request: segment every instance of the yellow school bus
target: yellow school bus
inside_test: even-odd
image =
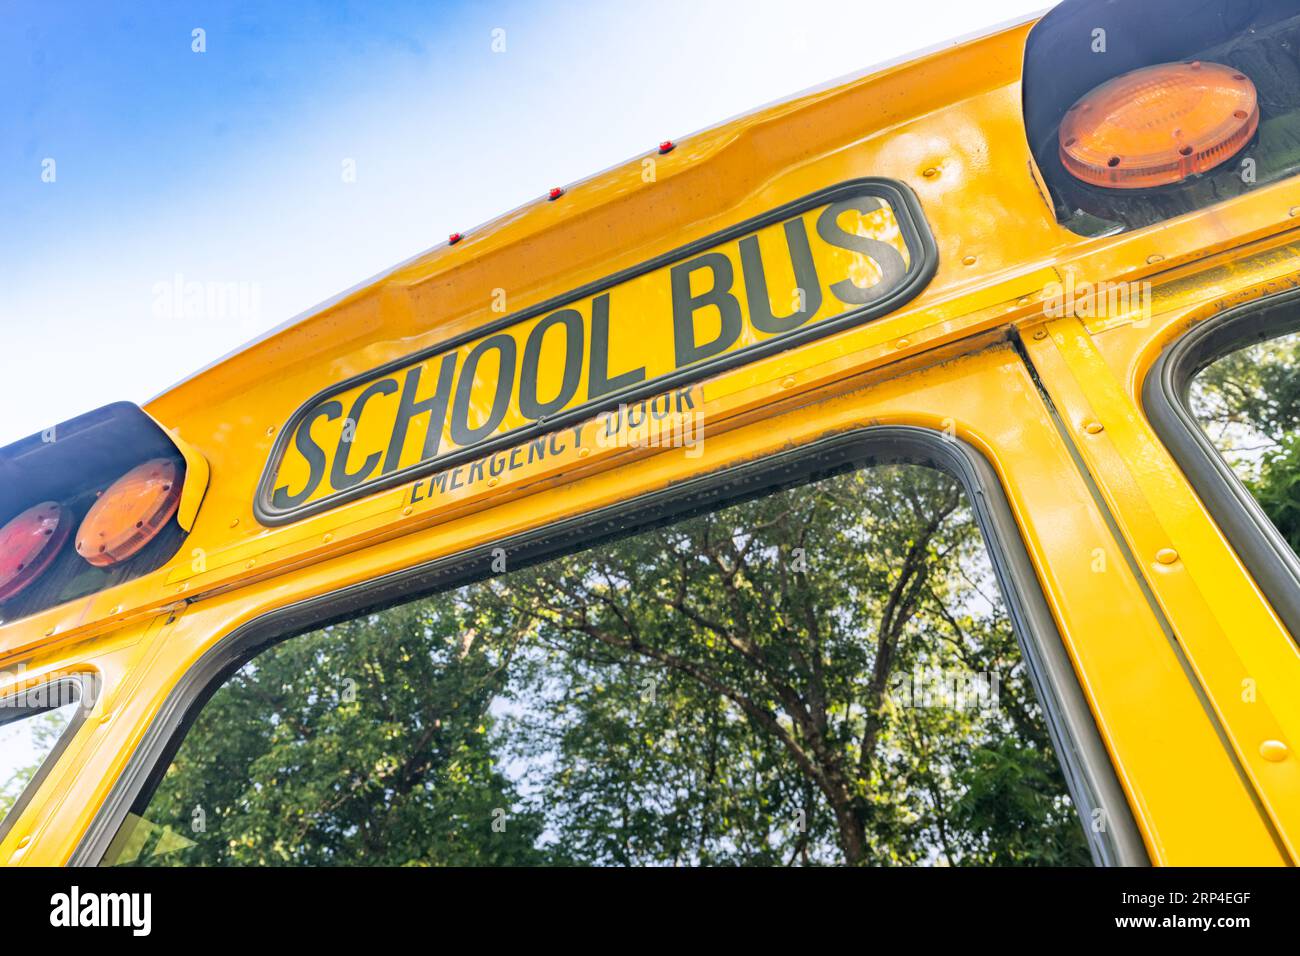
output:
[[[143,406],[111,404],[4,448],[0,462],[0,753],[4,753],[0,863],[11,865],[370,863],[706,863],[1284,865],[1300,862],[1300,455],[1297,451],[1300,253],[1300,2],[1065,2],[1040,18],[851,78],[672,142],[450,239],[199,372]]]

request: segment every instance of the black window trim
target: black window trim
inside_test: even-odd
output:
[[[413,567],[268,612],[222,638],[177,682],[70,858],[69,865],[99,865],[129,812],[149,799],[197,714],[225,680],[262,650],[291,637],[440,591],[489,578],[495,549],[505,548],[516,569],[815,480],[873,465],[916,464],[942,469],[962,484],[983,537],[1075,808],[1096,865],[1149,865],[1146,849],[1049,607],[996,472],[972,446],[937,431],[909,426],[873,426],[826,438],[752,462],[693,477],[662,490]]]
[[[1300,289],[1267,296],[1226,311],[1191,328],[1161,354],[1144,380],[1142,392],[1143,407],[1155,432],[1182,469],[1190,483],[1294,639],[1300,639],[1300,560],[1198,423],[1189,406],[1190,389],[1195,376],[1221,358],[1250,345],[1300,330]]]
[[[0,822],[0,841],[7,836],[57,763],[93,707],[97,698],[98,676],[90,672],[77,672],[42,681],[0,698],[0,726],[33,717],[73,702],[78,706],[54,746],[42,761],[38,769]],[[69,691],[77,696],[71,700],[62,699]],[[62,704],[51,704],[49,700],[63,700]]]

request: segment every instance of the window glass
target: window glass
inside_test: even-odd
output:
[[[122,864],[651,864],[1088,864],[1090,858],[976,522],[959,482],[930,467],[891,465],[837,475],[530,567],[514,568],[507,553],[484,581],[289,639],[254,658],[218,689],[192,725],[152,797],[144,797],[115,839],[104,862]]]
[[[1189,406],[1205,433],[1294,550],[1300,554],[1300,357],[1300,333],[1289,333],[1244,347],[1215,361],[1192,380]]]
[[[15,806],[54,750],[76,714],[78,708],[79,690],[72,682],[62,682],[33,690],[27,694],[0,699],[0,825],[4,824]]]

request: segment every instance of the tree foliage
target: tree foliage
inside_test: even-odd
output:
[[[216,693],[194,725],[144,815],[195,842],[171,853],[146,846],[138,859],[152,863],[593,864],[1069,864],[1089,861],[1083,830],[1072,808],[976,525],[958,483],[941,472],[911,465],[868,468],[801,486],[289,640],[255,658]]]
[[[1217,360],[1196,377],[1191,386],[1191,408],[1211,440],[1246,485],[1295,552],[1300,553],[1300,333],[1292,333],[1244,347]]]
[[[0,749],[34,754],[36,758],[14,766],[0,767],[0,822],[4,819],[36,774],[46,755],[52,752],[69,723],[76,704],[51,709],[0,728]],[[25,747],[22,740],[24,736],[28,739]]]
[[[488,708],[506,682],[514,638],[507,633],[482,641],[456,604],[417,602],[289,640],[245,666],[215,694],[190,732],[149,809],[148,817],[182,830],[196,845],[160,862],[259,864],[473,865],[529,862],[541,823],[537,818],[516,817],[503,833],[492,834],[493,811],[512,805],[512,785],[495,766],[488,740],[493,720]],[[193,833],[197,808],[203,829]]]

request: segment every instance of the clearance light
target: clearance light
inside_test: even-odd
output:
[[[0,603],[19,594],[53,562],[71,532],[71,514],[56,501],[46,501],[28,508],[0,528]]]
[[[1071,107],[1060,127],[1060,159],[1073,176],[1086,183],[1107,188],[1134,189],[1174,184],[1216,167],[1238,153],[1256,133],[1260,118],[1256,87],[1246,75],[1222,64],[1196,62],[1162,64],[1126,73],[1093,89]]]
[[[560,187],[553,187],[549,190],[548,197],[548,201],[553,201],[561,197],[564,193],[564,189]]]
[[[178,466],[173,459],[158,458],[137,466],[118,479],[103,492],[87,513],[76,535],[76,551],[93,566],[107,567],[133,556],[155,537],[176,512],[181,494]]]
[[[660,154],[666,154],[670,152],[674,149],[676,144],[670,140],[665,140],[659,144],[658,150]]]
[[[454,232],[449,235],[448,244],[453,245],[457,244],[464,237],[460,232]]]

